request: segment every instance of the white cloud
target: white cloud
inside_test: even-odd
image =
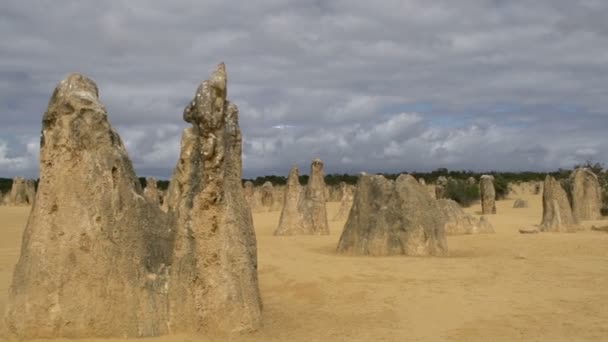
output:
[[[169,176],[178,156],[182,111],[198,85],[220,60],[228,63],[230,99],[239,106],[246,153],[245,174],[286,172],[292,162],[307,163],[313,156],[322,155],[331,171],[424,169],[440,167],[468,168],[543,169],[562,167],[587,159],[607,161],[605,128],[608,124],[608,67],[608,2],[600,1],[541,0],[532,2],[463,0],[458,2],[413,0],[307,2],[268,0],[235,4],[222,1],[144,1],[72,2],[63,6],[34,6],[15,0],[2,1],[0,8],[0,89],[0,139],[5,142],[2,163],[6,173],[35,172],[33,153],[19,137],[36,137],[49,96],[59,80],[74,70],[95,78],[112,123],[120,131],[139,172]]]

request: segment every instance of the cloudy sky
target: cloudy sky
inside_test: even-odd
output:
[[[239,106],[244,140],[244,175],[285,174],[294,162],[306,170],[312,158],[321,156],[328,172],[431,170],[437,168],[484,170],[550,170],[590,160],[608,162],[608,1],[602,0],[457,0],[432,1],[422,0],[343,0],[169,1],[153,0],[93,1],[38,1],[2,0],[0,8],[0,176],[36,175],[41,118],[55,84],[71,72],[80,72],[96,80],[111,121],[124,140],[139,174],[168,178],[177,160],[181,131],[186,125],[180,117],[200,82],[208,77],[218,62],[225,61],[229,72],[229,98]]]

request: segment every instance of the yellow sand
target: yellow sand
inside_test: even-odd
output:
[[[450,256],[442,258],[388,257],[352,257],[337,255],[335,250],[344,222],[331,222],[332,235],[325,237],[273,237],[272,233],[278,222],[279,212],[254,214],[258,240],[260,286],[264,303],[264,329],[250,336],[213,339],[236,341],[583,341],[608,341],[608,234],[588,231],[574,234],[550,234],[520,235],[517,229],[539,223],[542,210],[540,196],[522,195],[530,204],[530,208],[512,209],[513,200],[497,201],[498,214],[489,217],[497,232],[491,235],[449,237]],[[22,229],[26,223],[28,208],[0,207],[0,312],[4,311],[12,270],[18,256]],[[193,336],[165,336],[145,341],[206,341],[211,339]],[[338,203],[328,203],[328,215],[331,219],[338,208]],[[481,210],[477,205],[467,210],[472,213]]]

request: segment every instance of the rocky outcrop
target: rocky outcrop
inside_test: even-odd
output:
[[[159,295],[167,285],[167,271],[170,242],[166,218],[158,208],[147,202],[121,139],[108,122],[106,110],[99,99],[97,87],[93,81],[79,74],[73,74],[58,84],[51,98],[42,123],[40,162],[40,180],[37,194],[24,234],[20,258],[15,268],[9,295],[6,323],[9,333],[25,339],[34,338],[138,337],[159,335],[166,332],[166,297]]]
[[[446,198],[446,194],[448,182],[447,178],[443,176],[441,176],[436,180],[435,189],[435,198],[438,199],[442,199]]]
[[[479,219],[477,219],[471,215],[464,212],[464,211],[458,203],[452,200],[446,199],[442,199],[437,201],[445,220],[444,223],[444,228],[446,235],[458,235],[477,234],[494,233],[494,228],[483,216]]]
[[[247,203],[252,210],[253,212],[253,208],[257,206],[254,187],[253,183],[250,181],[246,181],[243,186],[244,188],[244,193],[245,199]]]
[[[336,185],[328,185],[326,186],[328,190],[326,192],[327,197],[326,198],[327,202],[340,202],[342,197],[342,188],[340,184]]]
[[[297,166],[293,166],[290,171],[287,182],[284,199],[284,202],[281,213],[278,226],[273,235],[297,235],[310,234],[309,226],[305,225],[304,220],[303,213],[300,212],[300,201],[303,200],[303,193],[302,188],[299,182],[299,170]]]
[[[411,175],[401,175],[394,181],[388,180],[382,176],[362,174],[359,179],[355,192],[353,205],[341,236],[337,249],[339,253],[358,255],[372,255],[376,256],[401,254],[422,256],[447,254],[447,245],[444,227],[444,219],[438,204],[416,180]]]
[[[475,178],[473,177],[469,177],[466,182],[466,184],[470,186],[473,185],[477,184],[477,182]]]
[[[525,200],[519,198],[514,201],[513,208],[527,208],[528,206],[528,202]]]
[[[75,74],[60,83],[52,96],[43,120],[40,166],[41,174],[39,189],[24,235],[20,258],[15,270],[9,296],[6,325],[10,334],[25,339],[31,338],[144,337],[168,333],[215,332],[232,334],[251,331],[261,327],[261,303],[258,286],[256,241],[251,216],[241,184],[241,136],[238,124],[238,108],[226,100],[226,68],[221,64],[211,78],[199,87],[194,99],[184,112],[184,119],[193,125],[184,131],[179,160],[164,203],[165,213],[152,201],[146,199],[120,138],[109,124],[105,109],[99,100],[97,86],[88,78]]]
[[[304,190],[300,192],[298,178],[299,176],[297,167],[293,167],[289,176],[281,218],[277,229],[274,235],[329,235],[329,229],[326,210],[326,205],[323,163],[320,159],[314,159],[311,165],[311,172],[308,183]],[[297,210],[295,209],[296,197],[297,199]]]
[[[274,187],[272,183],[268,181],[261,186],[260,191],[260,204],[264,209],[264,211],[271,211],[271,209],[274,203]]]
[[[238,121],[238,108],[227,100],[227,78],[224,64],[220,64],[210,79],[199,86],[194,98],[184,111],[184,120],[193,125],[183,133],[181,157],[171,183],[190,184],[182,194],[174,213],[178,217],[171,272],[171,283],[168,289],[170,303],[168,328],[173,332],[213,332],[234,334],[256,330],[261,326],[261,302],[258,285],[256,241],[251,213],[247,205],[241,181],[241,170],[242,139]]]
[[[419,178],[418,180],[420,185],[425,186],[426,186],[426,182],[424,178]]]
[[[602,197],[602,193],[598,178],[589,168],[578,168],[572,172],[570,179],[572,194],[572,208],[574,219],[578,221],[585,220],[597,220],[601,219]]]
[[[572,210],[566,193],[558,181],[557,181],[551,176],[547,175],[543,188],[543,217],[540,225],[541,231],[550,232],[566,232],[576,230],[576,221],[572,214]]]
[[[11,190],[8,196],[7,204],[13,206],[23,206],[32,205],[34,201],[36,192],[35,188],[35,184],[34,180],[26,179],[22,177],[17,177],[13,179]]]
[[[158,206],[160,206],[162,202],[162,198],[161,193],[158,188],[158,182],[156,178],[152,177],[148,177],[146,180],[146,186],[144,190],[144,196],[149,202],[154,204]]]
[[[339,221],[346,220],[348,217],[352,206],[354,194],[352,190],[345,182],[341,182],[340,185],[342,196],[340,202],[340,206],[337,213],[333,218],[332,221]]]
[[[305,225],[309,227],[309,231],[315,235],[329,235],[329,228],[326,210],[324,171],[324,163],[319,159],[317,158],[312,161],[310,171],[310,176],[307,185],[305,189],[303,198],[299,205],[299,211],[303,214]]]
[[[491,214],[496,214],[496,207],[495,203],[496,195],[494,185],[494,177],[490,175],[482,175],[480,178],[480,193],[482,210],[482,214],[486,215]]]

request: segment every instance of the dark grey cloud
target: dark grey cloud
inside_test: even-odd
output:
[[[70,72],[82,72],[96,80],[114,126],[118,129],[140,174],[168,177],[176,161],[183,122],[180,114],[198,86],[220,60],[228,64],[231,100],[239,105],[244,139],[245,176],[286,172],[296,162],[305,170],[312,157],[322,156],[329,172],[425,170],[441,167],[481,170],[548,170],[589,160],[608,161],[605,130],[608,125],[608,3],[601,0],[482,1],[478,0],[447,1],[399,0],[370,1],[356,0],[308,1],[267,0],[236,3],[216,0],[202,1],[28,1],[7,0],[0,3],[0,132],[0,177],[36,173],[40,120],[54,85]]]

